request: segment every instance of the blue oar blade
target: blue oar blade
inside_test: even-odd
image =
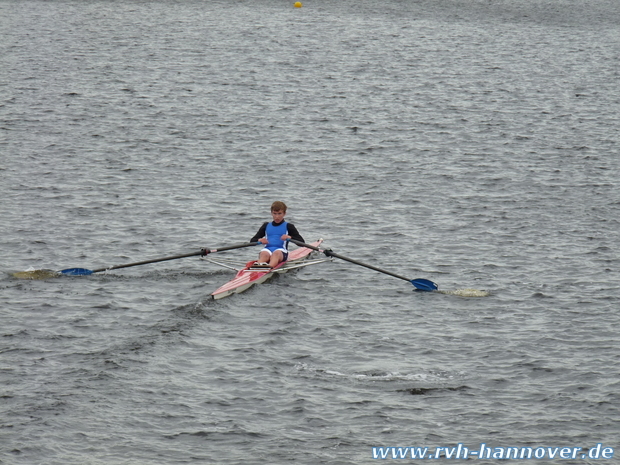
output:
[[[427,291],[433,291],[438,289],[438,288],[437,284],[427,279],[419,278],[420,279],[415,279],[410,281],[413,286],[416,287],[416,290]]]
[[[93,272],[92,270],[81,268],[72,268],[68,269],[62,270],[59,272],[64,275],[73,276],[84,276],[92,274]]]

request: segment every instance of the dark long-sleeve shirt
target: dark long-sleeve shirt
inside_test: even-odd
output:
[[[298,231],[294,225],[290,223],[287,223],[288,235],[290,235],[292,239],[302,242],[305,242],[303,238]],[[257,233],[253,236],[250,242],[254,242],[259,241],[257,240],[266,236],[266,227],[269,222],[265,222],[259,229]],[[272,222],[273,226],[277,226],[283,223],[278,223]]]

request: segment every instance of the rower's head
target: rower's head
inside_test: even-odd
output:
[[[272,204],[271,208],[271,212],[273,220],[277,223],[279,223],[283,221],[284,217],[286,214],[287,207],[285,203],[280,201],[276,201]]]
[[[285,203],[281,201],[275,201],[271,206],[271,212],[276,211],[281,211],[285,213],[286,213],[287,209],[287,207]]]

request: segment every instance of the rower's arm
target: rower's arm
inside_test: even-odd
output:
[[[250,241],[250,242],[254,242],[259,241],[257,240],[266,236],[266,227],[268,223],[266,221],[259,229],[257,233],[254,235]]]
[[[292,239],[297,241],[304,242],[305,242],[295,226],[289,223],[288,226],[288,232]]]

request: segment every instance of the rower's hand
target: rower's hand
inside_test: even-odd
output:
[[[292,237],[289,235],[286,234],[281,236],[281,240],[290,240]]]
[[[261,238],[259,239],[258,240],[258,241],[265,245],[269,243],[268,242],[267,238]]]

